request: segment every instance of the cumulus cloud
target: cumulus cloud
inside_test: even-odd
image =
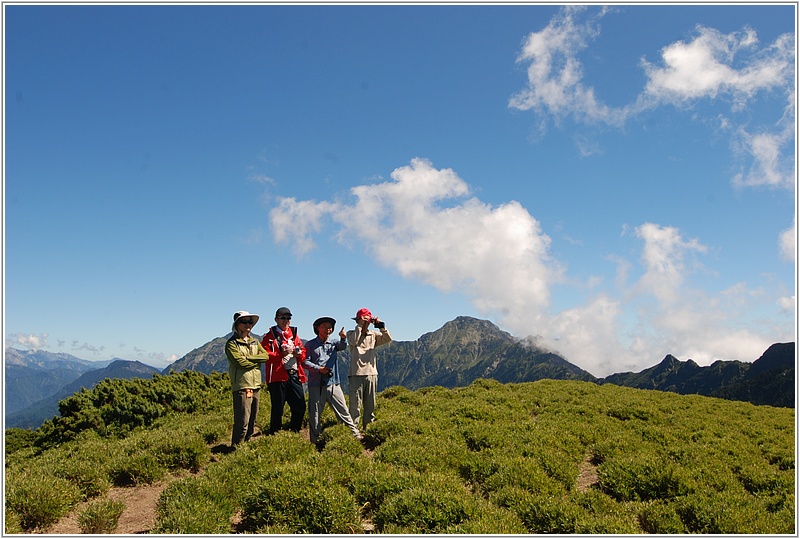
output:
[[[541,312],[549,306],[550,286],[560,279],[561,270],[549,253],[550,238],[542,232],[539,222],[516,201],[493,207],[469,196],[470,188],[452,169],[435,169],[429,161],[418,158],[392,172],[390,181],[354,187],[351,191],[355,202],[299,201],[293,198],[281,198],[269,214],[273,236],[278,243],[291,243],[299,256],[316,246],[312,235],[331,222],[335,225],[340,241],[347,237],[357,240],[378,263],[397,272],[404,277],[430,285],[447,292],[458,289],[466,292],[481,311],[501,310],[511,322],[522,313]]]
[[[15,333],[8,335],[7,334],[5,346],[12,348],[22,348],[32,350],[37,350],[45,348],[49,346],[47,333],[42,333],[38,335],[32,334]]]
[[[791,131],[751,133],[741,128],[734,139],[733,144],[739,147],[742,153],[751,156],[752,164],[747,171],[736,174],[733,179],[734,186],[743,187],[763,187],[792,189],[794,182],[794,164],[792,160],[787,158],[785,154],[789,149],[793,135]]]
[[[667,350],[680,358],[690,358],[702,365],[717,359],[756,359],[773,341],[763,336],[770,333],[762,327],[754,327],[748,314],[769,302],[764,291],[749,289],[745,283],[738,283],[716,294],[691,287],[689,276],[701,267],[700,263],[687,264],[687,260],[708,250],[696,239],[685,239],[677,228],[648,223],[636,228],[636,236],[643,241],[641,264],[643,271],[639,279],[630,285],[629,306],[636,308],[637,328],[629,349],[633,357],[641,359],[654,350]],[[638,369],[649,365],[639,363]]]
[[[678,301],[686,269],[685,264],[686,257],[693,252],[706,252],[707,248],[696,239],[684,240],[678,229],[671,227],[666,227],[651,223],[646,223],[636,228],[636,235],[644,241],[642,262],[645,272],[640,281],[639,286],[659,300],[663,304],[671,304]]]
[[[572,363],[597,376],[628,370],[637,362],[626,349],[619,336],[621,328],[620,319],[624,309],[620,301],[602,293],[582,305],[562,311],[550,317],[538,321],[537,326],[542,333],[541,341],[548,348],[561,354]]]
[[[630,235],[642,243],[640,260],[610,257],[617,265],[616,296],[602,290],[579,305],[554,312],[551,300],[552,287],[570,283],[562,264],[551,255],[551,238],[543,232],[539,222],[515,200],[494,207],[472,196],[470,187],[452,169],[436,169],[431,162],[418,158],[392,172],[390,180],[351,188],[352,199],[335,201],[304,201],[293,198],[280,198],[269,214],[274,237],[280,244],[298,244],[297,255],[302,257],[315,247],[314,236],[324,230],[345,245],[359,245],[381,265],[410,280],[468,296],[477,310],[522,339],[534,331],[538,342],[597,376],[652,366],[655,352],[671,353],[700,362],[723,358],[754,359],[771,343],[750,327],[735,324],[754,306],[768,301],[766,295],[739,284],[714,295],[691,287],[689,276],[704,268],[699,259],[709,250],[698,238],[688,238],[677,228],[648,222],[632,229]]]
[[[671,353],[682,359],[691,359],[704,366],[717,359],[756,359],[773,341],[763,336],[770,333],[762,328],[750,328],[745,320],[749,311],[768,301],[767,296],[740,283],[714,294],[692,287],[690,276],[703,268],[698,259],[709,249],[697,239],[687,239],[679,229],[654,223],[646,223],[634,228],[632,236],[641,241],[641,255],[637,263],[620,257],[610,257],[619,269],[615,284],[619,297],[601,294],[576,307],[555,313],[539,326],[548,337],[543,340],[571,361],[597,376],[603,376],[613,372],[638,371],[651,366],[662,358],[653,355]]]
[[[510,98],[509,106],[521,110],[534,110],[540,113],[549,114],[558,119],[569,116],[578,121],[600,122],[612,124],[623,124],[628,112],[624,109],[614,109],[598,101],[593,88],[584,85],[582,65],[578,56],[599,33],[598,21],[605,14],[605,10],[583,22],[578,21],[579,16],[586,13],[586,6],[567,6],[543,30],[529,34],[517,59],[517,63],[527,63],[528,86]]]
[[[654,65],[643,59],[642,64],[648,79],[645,90],[645,94],[663,103],[683,104],[690,100],[728,95],[731,99],[734,109],[739,110],[760,91],[785,86],[790,80],[793,57],[791,53],[791,39],[787,36],[782,36],[772,45],[764,49],[759,48],[759,42],[755,31],[749,28],[728,34],[723,34],[715,29],[699,26],[696,30],[697,36],[690,42],[679,41],[664,47],[661,51],[661,65]]]
[[[273,234],[273,239],[278,243],[291,242],[293,253],[301,256],[317,246],[311,235],[320,231],[324,219],[335,212],[336,207],[332,202],[298,201],[294,198],[278,197],[278,206],[270,210],[270,222]]]
[[[712,28],[697,25],[693,39],[664,45],[656,62],[642,58],[640,64],[646,78],[645,86],[631,103],[616,107],[606,105],[596,97],[595,89],[584,81],[581,55],[600,35],[600,20],[610,12],[607,8],[591,10],[585,6],[566,6],[541,30],[527,35],[517,59],[518,63],[528,64],[526,87],[510,98],[508,107],[535,112],[539,119],[538,128],[542,131],[546,117],[559,123],[567,117],[578,123],[622,127],[632,118],[662,106],[675,106],[692,111],[693,118],[722,126],[727,132],[736,157],[748,164],[731,179],[736,186],[793,188],[795,174],[793,152],[795,114],[794,105],[794,38],[790,35],[779,36],[773,43],[763,45],[754,29],[746,28],[726,34]],[[773,99],[776,95],[787,101],[783,115],[770,123],[752,126],[748,108],[760,99]],[[712,103],[728,106],[723,116],[703,117],[695,105]],[[575,140],[583,156],[597,153],[597,149],[586,144],[584,136]]]

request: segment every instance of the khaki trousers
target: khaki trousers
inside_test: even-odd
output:
[[[356,427],[361,426],[361,432],[364,432],[369,424],[375,420],[374,412],[376,404],[377,384],[378,375],[374,375],[360,376],[357,375],[353,376],[349,376],[349,403],[350,415]],[[361,412],[363,406],[363,417]]]

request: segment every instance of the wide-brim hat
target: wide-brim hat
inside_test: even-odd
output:
[[[253,319],[254,323],[253,326],[257,323],[259,319],[259,315],[251,313],[247,311],[238,311],[233,315],[233,319],[234,327],[239,318],[244,317],[249,317]]]
[[[313,322],[313,328],[315,335],[318,331],[318,328],[321,324],[326,322],[330,323],[332,329],[335,329],[336,324],[336,320],[331,317],[320,317]]]

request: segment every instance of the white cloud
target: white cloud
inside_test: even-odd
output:
[[[279,197],[277,206],[270,211],[269,217],[274,240],[278,243],[291,243],[292,252],[297,255],[302,255],[313,249],[316,245],[312,238],[312,234],[319,232],[322,225],[322,220],[335,209],[334,205],[326,202],[298,201],[296,199]]]
[[[619,256],[607,257],[618,266],[616,282],[617,298],[602,294],[581,305],[555,314],[539,326],[546,336],[543,340],[569,360],[597,376],[603,376],[614,372],[639,371],[655,364],[669,353],[683,360],[692,359],[702,366],[718,359],[755,360],[777,338],[773,328],[751,328],[746,320],[748,312],[769,300],[763,292],[752,290],[741,283],[714,294],[691,287],[690,277],[701,266],[694,258],[708,251],[698,239],[685,239],[679,229],[647,222],[635,229],[635,237],[643,242],[638,267],[640,274],[633,282],[628,282],[635,265]]]
[[[696,28],[696,37],[689,42],[679,41],[662,47],[659,65],[642,58],[641,62],[647,81],[638,99],[626,106],[615,108],[609,107],[596,99],[594,88],[583,83],[583,67],[579,56],[600,34],[599,20],[609,12],[604,8],[592,17],[585,6],[566,6],[543,30],[527,35],[517,59],[517,63],[529,63],[527,87],[513,96],[508,103],[511,108],[530,110],[560,118],[571,116],[578,121],[601,121],[613,125],[624,123],[630,116],[661,104],[687,105],[694,101],[725,96],[730,97],[732,110],[740,110],[760,92],[777,89],[788,93],[792,91],[794,53],[792,36],[783,34],[770,45],[761,48],[756,32],[749,28],[727,34],[702,26]]]
[[[539,223],[516,201],[494,207],[469,197],[469,186],[450,169],[435,169],[429,161],[417,158],[410,165],[396,169],[391,175],[392,181],[358,186],[350,190],[356,202],[338,204],[282,198],[269,214],[277,243],[293,243],[297,254],[304,254],[314,247],[313,234],[321,230],[326,219],[337,224],[337,236],[344,245],[359,244],[379,263],[406,277],[446,291],[461,290],[471,297],[480,312],[501,311],[511,326],[523,312],[529,321],[532,312],[541,312],[548,307],[550,285],[560,278],[560,269],[549,253],[550,238],[542,232]]]
[[[680,289],[683,282],[686,268],[684,262],[687,256],[693,251],[705,253],[707,248],[694,239],[685,242],[677,229],[673,227],[664,227],[651,223],[646,223],[636,228],[636,236],[644,240],[642,259],[645,272],[640,281],[640,286],[659,300],[662,304],[670,304],[678,301]]]
[[[779,237],[779,248],[782,259],[788,262],[796,262],[796,246],[797,242],[796,229],[796,216],[794,217],[792,225],[781,233]]]
[[[756,32],[749,28],[728,34],[723,34],[714,29],[697,26],[697,37],[687,43],[679,41],[662,48],[661,55],[663,66],[657,67],[643,59],[642,64],[648,78],[644,93],[660,102],[681,104],[689,100],[712,98],[725,94],[733,98],[734,108],[739,109],[759,91],[787,85],[787,76],[791,73],[792,57],[788,49],[790,42],[786,36],[782,36],[774,45],[766,49],[759,49]]]
[[[173,363],[180,358],[175,354],[167,355],[163,353],[156,353],[152,352],[154,353],[140,354],[138,356],[144,357],[148,364],[155,367],[160,368],[165,367]]]
[[[660,104],[688,105],[702,99],[711,100],[720,97],[729,98],[731,110],[728,117],[719,118],[720,125],[732,131],[731,144],[737,156],[752,163],[747,171],[734,175],[733,185],[748,187],[766,186],[792,189],[794,182],[794,161],[792,153],[795,129],[794,90],[794,45],[790,35],[781,35],[773,44],[761,48],[755,31],[749,28],[725,35],[713,29],[698,26],[698,36],[689,43],[678,42],[662,48],[662,67],[657,67],[643,60],[642,64],[648,77],[645,93],[640,100],[653,106]],[[773,91],[781,92],[788,99],[783,114],[775,123],[749,127],[737,124],[735,114],[744,110],[757,99],[760,92],[767,97]]]
[[[553,313],[550,300],[553,284],[569,285],[561,264],[550,255],[551,240],[525,208],[515,201],[493,207],[470,195],[470,188],[452,169],[436,169],[429,161],[419,158],[391,173],[391,180],[351,188],[352,201],[300,201],[293,198],[281,198],[270,213],[276,243],[300,245],[295,254],[302,256],[315,247],[314,236],[322,231],[347,246],[361,246],[377,263],[409,279],[444,291],[465,294],[478,311],[521,338],[536,332],[539,341],[596,376],[650,367],[668,353],[701,363],[718,358],[755,359],[776,339],[785,337],[773,328],[750,327],[747,317],[750,311],[776,301],[761,291],[753,291],[741,283],[715,294],[692,288],[690,276],[702,268],[699,259],[709,249],[697,239],[687,239],[679,229],[648,222],[635,228],[633,236],[643,243],[638,264],[616,255],[607,258],[617,265],[616,296],[602,289],[601,283],[593,282],[593,296],[576,306]]]
[[[106,349],[104,345],[98,346],[85,342],[80,345],[78,340],[73,340],[71,346],[71,350],[78,352],[87,351],[92,353],[96,355],[102,352]]]
[[[787,315],[794,315],[796,308],[796,299],[795,295],[790,297],[782,297],[777,300],[777,304],[781,311],[782,312]]]
[[[532,110],[544,114],[551,114],[556,120],[570,115],[578,121],[601,122],[618,125],[624,122],[627,111],[623,109],[613,109],[599,102],[595,96],[594,88],[583,85],[583,70],[578,55],[600,33],[596,21],[606,13],[605,8],[595,17],[590,17],[586,23],[578,23],[578,17],[587,11],[584,6],[567,6],[542,30],[528,35],[516,62],[530,64],[527,70],[528,86],[510,98],[509,106],[521,110]]]
[[[48,334],[44,333],[37,335],[31,334],[15,333],[7,336],[6,339],[5,346],[13,348],[18,347],[31,350],[37,350],[49,347],[48,338]]]
[[[733,180],[734,185],[751,187],[762,186],[779,187],[791,182],[790,170],[780,170],[790,165],[789,163],[782,163],[781,156],[781,148],[787,143],[779,133],[767,133],[751,134],[741,129],[740,134],[740,143],[746,153],[750,154],[753,159],[753,164],[748,174],[737,174]]]
[[[659,62],[651,62],[643,57],[640,64],[648,81],[635,100],[623,106],[611,107],[598,100],[594,88],[584,81],[581,55],[600,34],[599,20],[610,11],[603,7],[592,16],[586,6],[565,6],[543,30],[527,35],[516,62],[528,64],[526,87],[511,97],[508,107],[536,112],[540,139],[547,117],[559,124],[565,117],[584,124],[604,124],[622,128],[629,119],[665,105],[678,106],[692,112],[694,120],[711,122],[729,132],[736,157],[750,163],[747,171],[734,175],[733,182],[736,186],[792,188],[794,182],[793,146],[795,129],[794,67],[795,57],[794,37],[788,34],[780,36],[771,44],[765,46],[760,43],[755,30],[748,28],[727,34],[702,26],[695,28],[696,35],[691,41],[677,41],[661,48]],[[748,108],[762,98],[771,99],[776,92],[788,101],[781,118],[770,124],[752,125]],[[730,108],[725,116],[704,117],[697,105],[713,103]],[[588,145],[586,135],[577,135],[575,140],[581,155],[588,156],[600,152],[596,146]]]
[[[772,343],[789,335],[786,327],[779,327],[752,319],[752,313],[765,308],[769,309],[770,295],[759,289],[751,289],[744,283],[738,283],[716,293],[693,288],[689,278],[697,266],[684,263],[689,258],[708,249],[697,240],[685,240],[678,229],[648,223],[637,228],[637,236],[644,241],[642,260],[643,275],[628,289],[633,292],[629,297],[627,309],[636,309],[636,327],[629,351],[638,363],[636,370],[650,366],[655,358],[648,356],[657,350],[666,351],[682,359],[692,359],[702,366],[718,359],[755,360]]]
[[[634,363],[620,341],[619,336],[620,327],[619,320],[623,312],[620,302],[606,295],[600,295],[583,305],[562,311],[551,318],[537,321],[537,327],[543,335],[541,340],[549,347],[561,354],[572,363],[595,375],[600,375],[625,370],[624,365]]]
[[[275,185],[276,181],[271,177],[264,174],[257,173],[253,173],[248,176],[249,180],[257,183],[269,185]]]

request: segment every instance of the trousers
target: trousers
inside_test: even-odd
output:
[[[234,422],[232,434],[231,445],[235,446],[244,441],[248,441],[253,435],[259,407],[259,388],[251,390],[251,396],[247,397],[248,391],[244,389],[235,391],[232,391],[232,395],[234,416]]]
[[[350,415],[356,426],[362,425],[362,433],[369,424],[375,420],[374,412],[376,404],[377,384],[378,375],[354,375],[349,377],[349,405]],[[363,406],[363,417],[361,410]]]
[[[270,395],[271,408],[270,421],[270,434],[274,433],[281,430],[283,422],[283,411],[286,404],[289,405],[291,415],[290,420],[289,429],[295,432],[299,432],[302,428],[302,424],[305,413],[305,398],[302,384],[296,377],[290,376],[288,381],[284,382],[272,382],[268,384],[268,388]]]
[[[309,434],[311,443],[316,443],[321,433],[320,424],[321,417],[327,403],[329,403],[337,419],[351,430],[356,437],[360,436],[359,430],[350,416],[342,389],[338,384],[332,384],[318,387],[308,387],[308,396]]]

